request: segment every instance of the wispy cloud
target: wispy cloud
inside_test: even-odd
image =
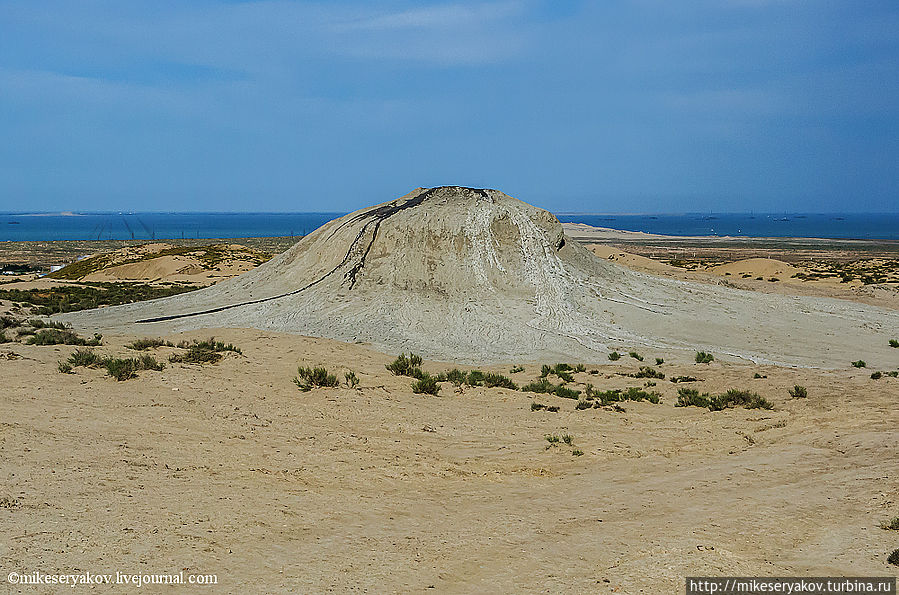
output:
[[[338,30],[387,30],[410,29],[449,29],[461,27],[484,27],[502,19],[521,14],[524,8],[523,2],[497,2],[477,5],[465,4],[448,4],[383,14],[377,14],[339,23],[334,27]]]

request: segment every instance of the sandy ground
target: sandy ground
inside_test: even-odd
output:
[[[697,282],[773,294],[833,298],[897,310],[899,306],[899,242],[882,240],[837,240],[801,238],[695,237],[666,236],[593,227],[581,224],[566,224],[562,225],[568,235],[587,246],[597,256],[633,270],[685,281]],[[863,277],[874,275],[878,282],[864,283]],[[843,275],[850,276],[851,280],[844,280]]]
[[[117,383],[96,369],[61,375],[55,367],[73,348],[1,344],[0,439],[0,567],[6,570],[217,573],[220,592],[521,592],[676,593],[688,575],[895,575],[884,560],[899,538],[877,525],[899,514],[899,455],[896,438],[898,379],[870,380],[870,369],[821,372],[721,363],[659,366],[669,376],[694,375],[701,391],[751,388],[775,403],[772,411],[734,409],[721,412],[673,407],[677,385],[661,379],[653,389],[664,393],[662,404],[624,403],[625,413],[604,409],[574,410],[575,401],[500,389],[442,387],[438,397],[412,394],[408,379],[390,375],[384,367],[393,357],[360,345],[259,331],[219,329],[214,334],[244,350],[210,366],[170,364],[161,372],[144,371],[137,379]],[[353,369],[361,378],[360,388],[317,389],[303,394],[290,381],[298,365],[326,364],[335,373]],[[575,379],[604,388],[642,386],[643,381],[614,374],[635,371],[639,362],[626,358],[620,362],[584,362],[600,375],[578,374]],[[124,356],[127,337],[108,337],[100,352]],[[546,434],[572,434],[574,446],[547,447]],[[536,378],[540,366],[529,363],[514,377],[519,383]],[[790,399],[786,389],[796,383],[809,387],[808,399]],[[531,401],[560,406],[561,412],[530,411]],[[438,372],[450,366],[426,361],[425,369]],[[174,350],[162,347],[154,352],[161,360]]]

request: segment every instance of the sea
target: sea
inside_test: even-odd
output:
[[[157,240],[187,238],[222,238],[302,236],[344,213],[224,213],[206,212],[139,213],[105,212],[73,213],[24,213],[0,212],[0,241],[111,240]],[[813,237],[818,238],[899,240],[899,213],[876,214],[754,213],[620,214],[599,214],[561,213],[557,217],[564,222],[584,223],[593,226],[658,234],[681,236]]]

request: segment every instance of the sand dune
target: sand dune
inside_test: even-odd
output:
[[[804,271],[787,263],[773,259],[753,258],[749,258],[711,268],[711,271],[717,274],[724,275],[729,274],[734,275],[769,278],[775,277],[781,279],[789,278],[798,273]]]

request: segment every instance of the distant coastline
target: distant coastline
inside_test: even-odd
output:
[[[67,212],[59,213],[22,213],[0,212],[0,241],[123,240],[146,240],[304,236],[328,221],[345,214],[340,212],[310,213],[120,213],[116,212],[88,213]],[[582,223],[596,227],[672,236],[806,238],[884,240],[899,240],[899,213],[865,214],[777,213],[603,214],[559,213],[559,220],[566,223]]]

